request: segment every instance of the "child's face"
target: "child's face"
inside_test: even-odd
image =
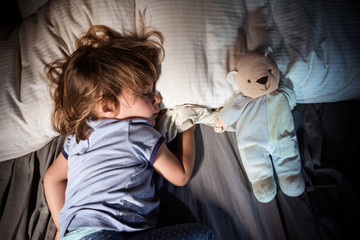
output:
[[[161,100],[160,97],[155,94],[154,90],[154,86],[151,84],[143,90],[138,93],[134,93],[129,90],[123,92],[120,98],[120,110],[118,114],[115,118],[122,119],[134,118],[136,117],[143,118],[147,120],[154,126],[156,122],[156,118],[157,118],[160,111],[159,104]]]

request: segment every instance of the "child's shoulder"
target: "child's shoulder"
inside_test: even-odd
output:
[[[151,125],[151,124],[148,120],[140,118],[136,118],[122,119],[116,119],[110,118],[112,119],[108,119],[90,120],[88,122],[89,126],[94,129],[99,128],[101,128],[113,125],[121,125],[125,126],[139,124]]]

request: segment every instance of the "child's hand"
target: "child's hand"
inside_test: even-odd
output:
[[[56,238],[54,239],[59,240],[60,240],[60,231],[58,229],[56,233]]]
[[[168,149],[165,143],[162,143],[156,157],[155,161],[153,165],[157,172],[158,172],[168,181],[173,184],[177,186],[184,186],[188,182],[191,177],[194,165],[195,159],[195,139],[194,134],[195,126],[191,126],[186,130],[178,134],[175,155]]]

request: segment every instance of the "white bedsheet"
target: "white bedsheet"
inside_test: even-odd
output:
[[[0,91],[0,150],[0,161],[18,157],[40,148],[58,134],[51,128],[50,115],[52,104],[47,83],[43,76],[44,64],[69,54],[73,51],[76,37],[85,32],[92,24],[104,24],[121,32],[135,10],[146,10],[146,22],[164,33],[165,39],[165,48],[166,54],[161,77],[157,87],[163,97],[162,109],[186,103],[202,105],[206,107],[220,107],[236,91],[235,87],[226,81],[226,73],[233,69],[237,57],[250,50],[271,46],[283,77],[292,83],[298,103],[332,102],[360,98],[359,63],[360,54],[358,44],[360,39],[359,24],[356,8],[349,3],[341,1],[280,1],[248,1],[166,0],[107,0],[103,1],[91,0],[51,0],[39,8],[36,14],[30,16],[16,29],[11,32],[2,32],[0,36],[1,63],[0,70],[2,87]],[[32,13],[23,9],[27,16]]]

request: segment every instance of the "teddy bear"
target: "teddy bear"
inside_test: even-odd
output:
[[[222,132],[231,127],[235,128],[237,142],[242,164],[249,180],[254,194],[257,200],[263,203],[270,202],[277,195],[277,184],[285,195],[293,197],[301,195],[305,189],[305,185],[301,170],[301,162],[294,124],[291,111],[296,104],[296,97],[294,92],[280,81],[280,73],[276,62],[269,57],[268,53],[262,54],[258,52],[249,52],[242,56],[236,63],[236,71],[231,71],[227,78],[238,86],[239,91],[226,101],[216,118],[214,127],[216,132]]]

